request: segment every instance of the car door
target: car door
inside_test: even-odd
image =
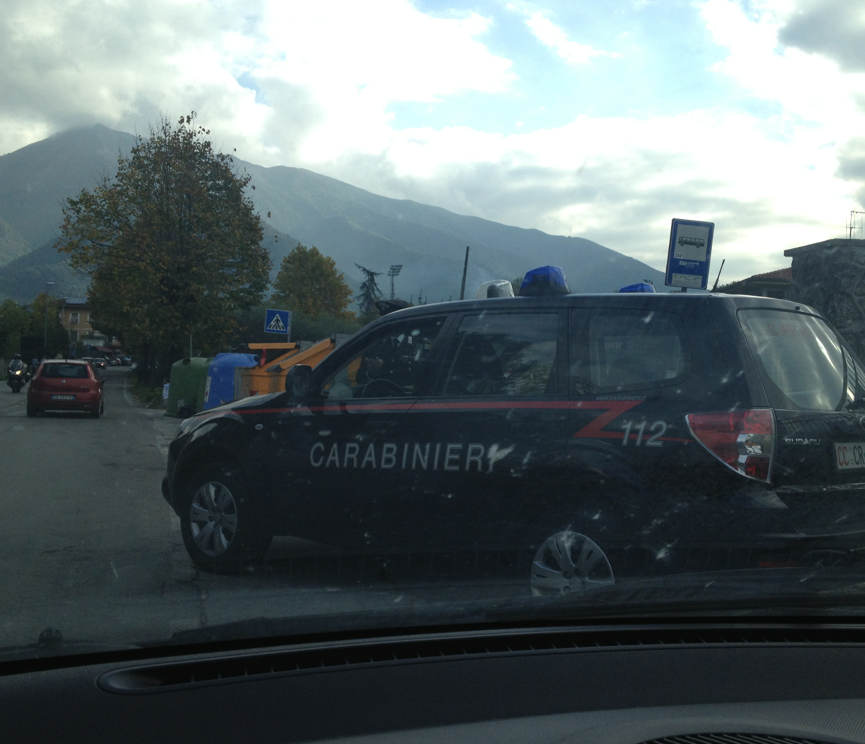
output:
[[[413,479],[407,497],[411,500],[416,533],[429,545],[489,548],[521,545],[527,541],[528,523],[545,508],[544,499],[568,486],[560,468],[567,421],[566,370],[566,312],[557,308],[517,309],[467,311],[455,319],[455,329],[442,362],[435,396],[420,398],[407,415],[413,430],[427,432],[418,442],[425,456],[422,466],[431,477]]]
[[[716,404],[728,407],[729,401],[716,392],[723,372],[712,367],[717,352],[702,303],[697,301],[664,308],[657,302],[650,305],[592,304],[570,311],[570,425],[566,461],[575,488],[574,529],[588,535],[608,551],[648,548],[663,556],[666,543],[682,537],[675,519],[682,506],[681,493],[700,492],[706,485],[700,469],[701,452],[693,445],[685,424],[686,413]]]
[[[294,517],[304,522],[304,535],[324,542],[371,547],[382,543],[386,535],[405,534],[405,472],[411,469],[410,443],[413,435],[405,427],[405,415],[423,391],[446,319],[445,314],[392,320],[359,339],[315,372],[313,394],[306,404],[283,415],[279,440],[294,453],[291,458],[275,457],[276,477],[289,492],[280,510],[281,518],[290,523],[292,509],[300,505],[303,513]]]

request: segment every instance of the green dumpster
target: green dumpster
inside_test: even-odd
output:
[[[169,383],[169,392],[166,407],[166,415],[173,416],[186,417],[203,410],[209,366],[213,358],[193,357],[182,359],[172,365]]]

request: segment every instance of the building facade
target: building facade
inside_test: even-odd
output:
[[[88,345],[95,347],[106,347],[109,340],[101,333],[93,329],[91,322],[91,315],[86,297],[69,297],[64,300],[60,310],[60,322],[64,329],[68,332],[70,343]]]

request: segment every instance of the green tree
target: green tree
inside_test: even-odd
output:
[[[31,324],[31,315],[27,309],[10,299],[0,302],[0,357],[7,359],[16,353],[20,353],[22,337],[28,332]]]
[[[342,273],[337,271],[334,260],[324,255],[314,246],[309,250],[299,242],[295,249],[283,258],[274,286],[272,301],[311,319],[316,319],[322,314],[337,317],[349,317],[347,309],[351,300],[352,290],[346,282]]]
[[[381,291],[377,284],[376,277],[382,275],[382,272],[375,272],[358,264],[355,264],[364,276],[364,280],[361,284],[360,291],[357,296],[360,317],[363,323],[367,323],[379,316],[375,302],[383,297]]]
[[[53,357],[59,353],[65,353],[68,349],[68,333],[60,323],[60,312],[64,300],[43,292],[34,299],[29,308],[29,326],[22,338],[22,356],[42,358],[42,356]]]
[[[268,284],[271,259],[262,244],[262,224],[245,192],[250,176],[236,173],[230,156],[213,151],[206,129],[196,125],[194,112],[173,125],[165,118],[147,139],[140,137],[127,158],[120,157],[115,179],[104,176],[95,187],[67,200],[58,250],[70,254],[71,265],[88,273],[92,279],[88,296],[95,327],[114,333],[144,361],[151,383],[166,375],[172,361],[183,356],[193,335],[196,347],[205,348],[221,342],[232,332],[234,311],[259,303]]]

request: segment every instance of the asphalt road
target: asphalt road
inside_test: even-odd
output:
[[[126,367],[106,370],[105,414],[99,421],[77,413],[46,414],[29,420],[25,415],[26,389],[16,395],[3,383],[0,390],[0,648],[34,643],[43,628],[59,628],[66,639],[129,643],[163,639],[180,630],[190,630],[255,617],[315,616],[320,614],[423,609],[436,604],[521,595],[527,591],[528,565],[516,571],[526,582],[512,580],[512,556],[464,556],[361,557],[288,538],[276,538],[266,564],[245,575],[218,576],[196,571],[182,544],[178,520],[161,495],[160,485],[165,469],[165,453],[180,421],[139,405],[130,395]]]

